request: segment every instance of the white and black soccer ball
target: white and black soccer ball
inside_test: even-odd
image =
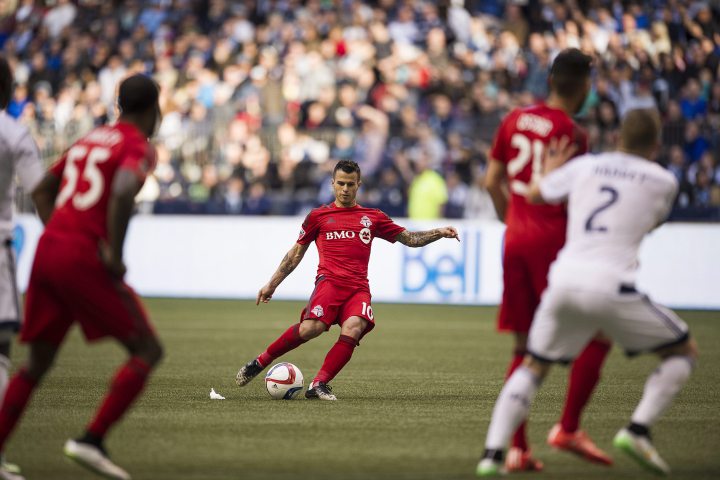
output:
[[[299,368],[291,363],[283,362],[272,366],[267,373],[265,377],[265,383],[268,392],[273,399],[279,399],[288,400],[292,399],[302,391],[304,384],[304,378]]]

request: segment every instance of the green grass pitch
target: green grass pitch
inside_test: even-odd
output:
[[[471,479],[480,454],[492,407],[499,392],[510,353],[510,337],[495,332],[495,308],[455,306],[376,304],[377,327],[355,352],[354,358],[333,383],[339,402],[272,401],[267,394],[261,377],[240,390],[233,382],[237,369],[261,350],[300,315],[301,303],[275,301],[257,308],[252,302],[151,299],[145,301],[166,347],[166,357],[138,404],[110,435],[107,445],[114,459],[129,470],[134,479],[156,480],[285,479]],[[8,458],[22,466],[28,479],[81,480],[95,477],[64,460],[61,451],[64,440],[79,434],[92,414],[114,370],[125,359],[121,348],[108,341],[88,348],[77,331],[73,330],[52,371],[35,395],[23,421],[6,450]],[[657,362],[652,356],[627,361],[616,347],[608,360],[600,386],[585,415],[584,426],[601,447],[611,452],[617,464],[611,468],[589,465],[565,453],[554,452],[544,444],[545,434],[558,417],[565,392],[566,369],[557,367],[537,397],[531,413],[530,434],[537,455],[546,463],[545,473],[526,477],[563,479],[652,478],[631,461],[612,451],[611,440],[617,429],[625,424],[640,395],[644,380]],[[716,312],[681,312],[699,343],[702,357],[690,382],[654,430],[656,445],[674,470],[673,479],[720,479],[720,388],[717,371],[720,360],[720,314]],[[339,332],[336,326],[329,332],[282,358],[299,366],[309,383]],[[211,386],[228,399],[212,402],[208,396]],[[16,366],[26,357],[25,348],[16,348],[13,356]]]

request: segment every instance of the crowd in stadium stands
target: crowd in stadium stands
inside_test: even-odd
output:
[[[664,116],[662,163],[678,177],[681,187],[677,209],[703,219],[718,215],[720,200],[720,10],[707,3],[682,0],[611,1],[395,0],[257,0],[55,1],[5,0],[0,1],[0,45],[16,71],[16,88],[9,112],[31,128],[48,162],[91,127],[116,117],[113,100],[117,83],[131,72],[149,73],[161,84],[164,119],[157,137],[158,168],[142,193],[142,209],[158,213],[271,214],[304,214],[310,207],[333,200],[328,177],[338,159],[353,159],[362,166],[365,186],[358,201],[396,216],[493,218],[495,214],[482,182],[487,153],[500,119],[513,107],[532,103],[546,95],[548,68],[557,51],[575,46],[595,56],[594,88],[580,120],[589,133],[592,152],[614,148],[620,117],[631,108],[657,106]]]

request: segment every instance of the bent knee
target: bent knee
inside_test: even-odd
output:
[[[149,364],[153,366],[157,365],[163,358],[165,354],[163,345],[159,341],[155,340],[148,350],[149,360]]]
[[[694,338],[690,338],[682,343],[677,345],[660,350],[658,353],[662,358],[666,358],[672,356],[686,356],[694,360],[698,359],[699,353],[697,343]]]
[[[300,323],[298,334],[304,340],[309,340],[318,336],[325,332],[327,328],[325,324],[318,320],[311,319],[307,319]]]
[[[367,328],[369,322],[365,319],[360,317],[349,317],[342,325],[341,330],[341,334],[344,335],[349,336],[357,340],[360,338]]]
[[[523,366],[529,370],[540,379],[544,379],[549,372],[552,366],[552,363],[539,360],[528,353],[523,360]]]
[[[154,367],[161,361],[164,355],[164,348],[156,337],[150,336],[143,339],[136,344],[135,347],[130,349],[131,354],[140,358],[146,362],[149,366]]]

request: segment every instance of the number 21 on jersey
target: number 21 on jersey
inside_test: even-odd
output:
[[[105,183],[102,173],[98,167],[100,163],[107,161],[111,155],[111,151],[107,148],[95,146],[89,149],[83,145],[75,145],[68,151],[63,175],[66,182],[56,199],[56,208],[62,207],[66,202],[72,198],[72,205],[78,210],[87,210],[96,204],[102,195],[105,187]],[[78,192],[78,183],[81,178],[90,185],[85,192]],[[84,166],[79,167],[79,163],[85,158]]]
[[[518,149],[518,154],[511,160],[507,164],[507,174],[511,177],[510,188],[513,193],[520,195],[526,195],[529,190],[529,184],[523,181],[515,178],[532,160],[532,166],[530,182],[536,179],[542,172],[542,163],[544,147],[544,142],[537,139],[531,140],[525,135],[516,132],[511,138],[511,147]]]

